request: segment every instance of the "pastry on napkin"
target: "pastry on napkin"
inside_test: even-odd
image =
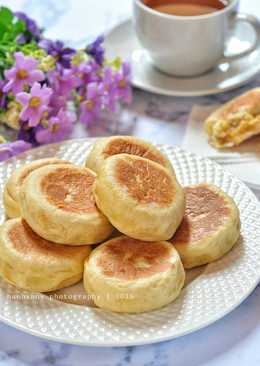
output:
[[[218,109],[220,105],[212,105],[208,106],[198,105],[194,105],[190,114],[182,146],[186,150],[199,155],[210,158],[222,165],[225,169],[251,185],[252,187],[256,188],[260,187],[260,136],[256,136],[244,142],[241,145],[230,148],[222,149],[217,149],[208,143],[207,135],[204,129],[204,123],[208,116]]]
[[[236,146],[253,136],[260,134],[260,88],[255,88],[233,99],[219,108],[209,115],[205,122],[205,129],[208,135],[209,141],[213,146],[220,149],[222,148]]]

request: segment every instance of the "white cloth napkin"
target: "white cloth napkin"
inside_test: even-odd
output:
[[[260,136],[255,137],[234,148],[223,150],[214,149],[207,141],[207,136],[203,128],[204,121],[219,105],[207,106],[196,105],[192,108],[183,142],[183,147],[188,151],[210,158],[223,166],[223,167],[248,184],[253,188],[260,188]]]

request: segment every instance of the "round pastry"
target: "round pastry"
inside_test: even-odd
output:
[[[185,276],[185,272],[178,253],[170,243],[164,241],[158,242],[148,242],[140,241],[124,236],[110,240],[96,248],[85,263],[84,276],[84,285],[87,292],[91,296],[98,307],[109,310],[119,312],[139,313],[160,308],[168,304],[177,298],[184,284]]]
[[[149,241],[166,240],[170,239],[179,225],[184,215],[185,199],[183,190],[174,176],[166,169],[160,165],[150,160],[132,155],[124,154],[120,154],[107,158],[98,175],[94,185],[94,191],[97,205],[100,209],[108,218],[111,223],[121,232],[136,239]]]
[[[95,173],[88,169],[65,164],[63,165],[51,165],[40,168],[31,173],[25,180],[21,189],[20,196],[20,204],[22,216],[36,233],[47,240],[57,243],[73,245],[81,245],[97,243],[107,239],[114,229],[107,219],[97,208],[95,204],[93,192],[93,185],[96,177]]]
[[[208,184],[200,184],[185,188],[186,198],[186,208],[184,218],[180,226],[171,241],[176,249],[179,253],[182,261],[185,268],[191,268],[212,262],[220,258],[230,250],[238,240],[240,233],[240,221],[238,208],[232,199],[216,186]]]
[[[53,164],[69,164],[69,162],[63,160],[52,158],[47,158],[45,159],[41,159],[34,161],[19,168],[14,171],[7,181],[4,189],[3,200],[6,213],[9,218],[19,217],[21,214],[19,204],[19,196],[20,188],[25,178],[33,171],[43,166]]]
[[[129,136],[113,136],[111,137],[98,139],[94,144],[92,149],[86,161],[86,166],[94,171],[98,173],[102,165],[107,158],[114,155],[125,153],[138,156],[154,161],[163,166],[170,171],[174,173],[171,163],[167,157],[155,147],[151,144],[141,139],[135,137]]]
[[[89,246],[72,247],[60,245],[44,240],[35,233],[32,230],[24,220],[20,218],[14,218],[6,221],[0,228],[0,273],[1,277],[11,284],[23,289],[31,291],[48,292],[70,286],[80,281],[83,277],[84,261],[89,255],[91,250]]]

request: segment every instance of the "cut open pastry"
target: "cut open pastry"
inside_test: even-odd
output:
[[[21,167],[15,170],[11,175],[6,184],[4,189],[3,200],[7,216],[11,218],[22,216],[21,215],[19,204],[19,195],[21,186],[26,177],[32,172],[37,169],[44,166],[52,164],[71,164],[64,160],[53,158],[46,158],[37,160],[36,160]]]
[[[177,252],[171,244],[167,242],[148,242],[140,241],[124,236],[110,240],[96,248],[85,263],[84,278],[84,284],[87,291],[92,297],[96,305],[104,309],[120,312],[140,313],[160,308],[168,304],[177,298],[184,284],[185,274],[181,261]]]
[[[205,122],[205,130],[208,135],[209,141],[214,147],[219,148],[231,147],[239,144],[253,136],[260,134],[260,88],[251,90],[225,104],[210,115]]]
[[[88,169],[74,166],[72,165],[51,165],[39,168],[30,174],[25,180],[21,189],[20,196],[20,204],[23,217],[37,234],[48,240],[61,244],[78,245],[92,244],[100,242],[108,238],[113,230],[112,226],[104,215],[99,210],[96,206],[93,193],[93,185],[96,177],[95,173]]]
[[[111,137],[98,139],[94,144],[92,149],[87,159],[86,164],[87,167],[98,173],[102,165],[107,158],[115,155],[123,153],[139,156],[153,161],[163,166],[170,171],[173,172],[173,168],[168,158],[154,146],[146,141],[135,137],[129,136],[113,136]]]
[[[89,256],[91,249],[89,246],[70,247],[56,244],[45,240],[38,236],[28,225],[24,220],[20,218],[8,220],[0,227],[0,275],[8,282],[20,288],[31,291],[47,292],[70,286],[78,282],[82,279],[85,259]]]
[[[94,192],[97,205],[100,209],[108,218],[111,223],[121,232],[131,237],[142,240],[150,241],[170,239],[181,222],[184,213],[185,201],[184,192],[174,175],[161,165],[147,159],[132,155],[124,154],[119,154],[111,157],[107,158],[101,168],[94,185]]]
[[[238,209],[234,201],[220,189],[213,185],[205,183],[185,188],[186,200],[186,208],[184,217],[182,222],[171,241],[176,249],[179,253],[182,261],[185,268],[190,268],[209,263],[218,259],[225,254],[234,246],[238,239],[240,234],[240,222]]]

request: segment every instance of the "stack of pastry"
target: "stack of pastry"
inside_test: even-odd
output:
[[[234,201],[218,188],[207,183],[184,188],[179,184],[170,161],[157,149],[147,142],[131,137],[117,136],[98,140],[87,158],[86,167],[78,167],[68,162],[55,159],[38,160],[15,171],[9,179],[4,189],[4,202],[8,219],[0,228],[0,274],[8,282],[20,288],[34,291],[47,292],[69,286],[83,279],[85,288],[98,307],[119,312],[131,312],[135,313],[153,310],[166,305],[178,297],[184,284],[186,269],[206,264],[219,258],[229,251],[238,240],[240,228],[239,213]],[[91,251],[92,245],[96,248]]]

